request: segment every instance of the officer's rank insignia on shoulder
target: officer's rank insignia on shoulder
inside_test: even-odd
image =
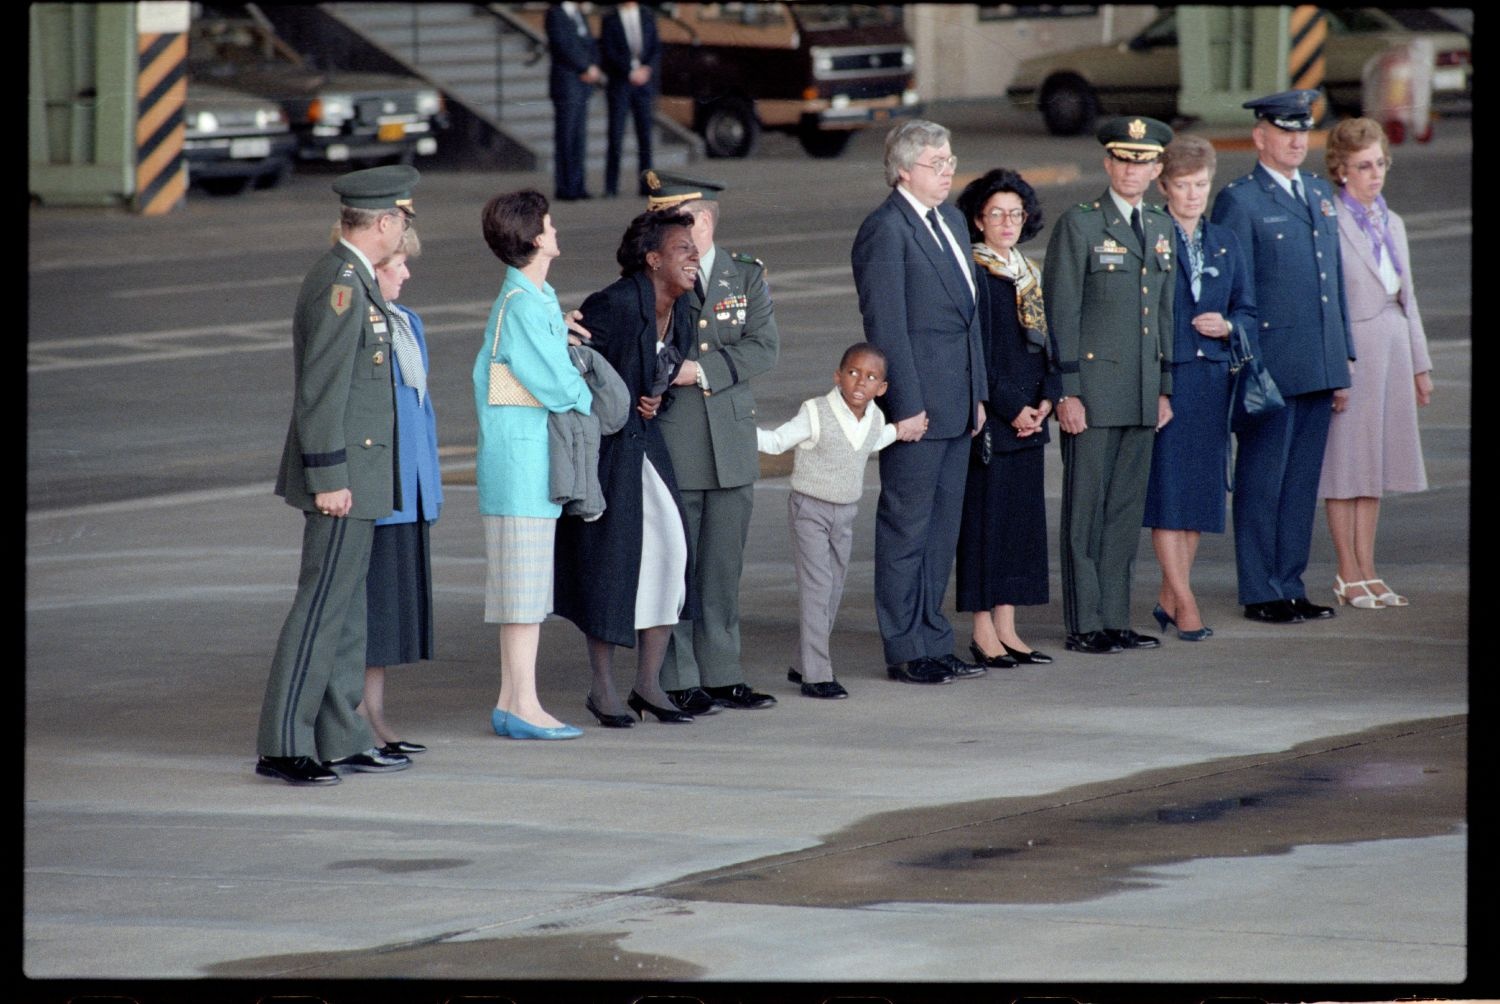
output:
[[[1096,201],[1097,202],[1082,202],[1077,205],[1077,209],[1084,212],[1088,212],[1098,210],[1100,207],[1100,203]]]
[[[354,274],[354,264],[346,262],[342,267],[338,278],[351,278]]]
[[[350,307],[353,297],[353,286],[341,284],[333,284],[330,290],[330,306],[336,314],[341,315]]]
[[[731,252],[730,256],[732,260],[743,263],[756,265],[764,268],[764,262],[750,254],[738,252]]]

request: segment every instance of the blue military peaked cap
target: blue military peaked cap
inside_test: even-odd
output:
[[[1254,111],[1258,120],[1266,121],[1281,129],[1291,131],[1309,131],[1315,126],[1312,105],[1320,96],[1318,91],[1310,89],[1294,89],[1247,101],[1241,106]]]
[[[399,209],[409,216],[415,216],[411,190],[419,180],[420,175],[416,168],[406,165],[388,165],[350,172],[339,177],[332,183],[333,190],[340,195],[342,204],[356,208],[375,210]]]

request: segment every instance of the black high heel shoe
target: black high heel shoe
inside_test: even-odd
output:
[[[1008,656],[1020,664],[1048,665],[1054,662],[1051,656],[1038,650],[1033,650],[1026,652],[1012,649],[1001,640],[1000,644]]]
[[[1018,665],[1018,661],[1007,654],[992,656],[987,656],[977,644],[971,641],[969,648],[976,662],[980,665],[991,668],[1013,668]]]
[[[640,721],[644,721],[644,713],[649,710],[659,722],[668,723],[690,723],[695,721],[694,716],[678,710],[658,707],[647,701],[632,689],[627,699],[627,706],[636,712]]]
[[[596,705],[591,694],[586,694],[585,706],[596,718],[601,726],[611,728],[630,728],[634,723],[631,717],[627,714],[607,714],[601,711]]]

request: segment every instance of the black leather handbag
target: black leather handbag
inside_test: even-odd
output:
[[[1231,387],[1227,420],[1228,431],[1238,433],[1252,420],[1285,408],[1285,402],[1274,380],[1258,358],[1252,353],[1248,336],[1241,325],[1235,323],[1230,339],[1230,373]],[[1234,489],[1232,455],[1226,467],[1226,487],[1231,493]]]

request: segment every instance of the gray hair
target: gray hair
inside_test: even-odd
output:
[[[950,134],[949,129],[928,120],[913,119],[902,123],[891,130],[886,137],[884,164],[886,180],[889,186],[896,187],[900,182],[899,171],[910,172],[923,150],[929,147],[940,147],[949,142]]]

